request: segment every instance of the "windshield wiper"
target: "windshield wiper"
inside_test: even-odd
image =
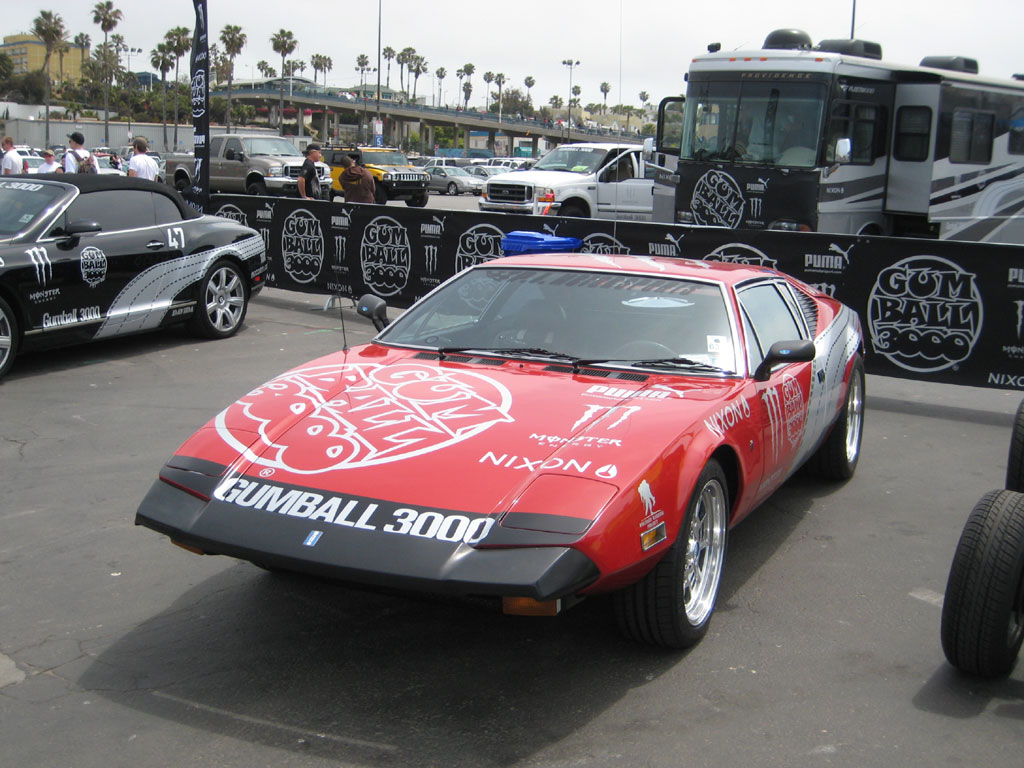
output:
[[[712,364],[698,361],[683,357],[675,357],[673,358],[643,359],[624,361],[634,365],[640,365],[652,367],[679,368],[708,371],[734,376],[735,372]]]
[[[541,356],[573,363],[575,368],[579,361],[578,357],[538,347],[521,347],[491,348],[483,346],[466,346],[462,347],[441,347],[437,349],[440,358],[444,359],[446,355],[474,352],[489,354],[517,356]]]

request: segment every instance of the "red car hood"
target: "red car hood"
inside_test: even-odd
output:
[[[632,488],[671,443],[712,418],[740,381],[593,370],[573,374],[567,365],[553,366],[531,361],[437,355],[368,345],[321,358],[274,378],[228,407],[181,447],[176,455],[197,458],[259,481],[444,509],[491,515],[504,510],[540,475],[566,475],[600,481],[612,495],[615,488]]]

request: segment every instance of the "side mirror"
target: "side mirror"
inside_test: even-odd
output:
[[[812,361],[815,357],[816,352],[813,342],[806,340],[794,340],[792,341],[782,341],[774,343],[769,350],[767,355],[754,373],[754,379],[758,381],[767,381],[772,370],[776,365]]]
[[[83,234],[93,233],[101,231],[102,229],[99,223],[91,220],[79,219],[70,221],[63,231],[66,236],[77,236]]]
[[[654,141],[653,137],[644,138],[642,154],[645,161],[650,161],[654,153]]]
[[[370,319],[377,331],[382,331],[390,322],[387,317],[387,304],[383,299],[372,294],[364,294],[359,300],[357,304],[357,313]]]
[[[852,146],[852,142],[850,138],[839,138],[836,142],[834,155],[836,164],[845,164],[851,162]]]
[[[235,150],[230,148],[225,151],[225,160],[235,160]]]

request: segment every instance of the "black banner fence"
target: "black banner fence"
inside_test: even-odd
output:
[[[1024,247],[913,239],[715,229],[656,224],[375,206],[234,195],[215,195],[208,211],[255,227],[265,239],[270,260],[267,284],[277,288],[352,298],[372,292],[396,306],[407,306],[448,278],[472,264],[502,256],[501,239],[512,231],[529,231],[582,239],[584,252],[713,260],[763,265],[784,271],[841,300],[859,313],[865,333],[867,371],[881,375],[983,387],[1024,389]]]

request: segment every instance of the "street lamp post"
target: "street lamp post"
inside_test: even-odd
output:
[[[572,84],[573,69],[580,65],[580,61],[570,58],[562,61],[562,65],[569,67],[569,87],[567,103],[566,141],[570,141],[571,118]]]
[[[131,70],[131,58],[133,54],[138,55],[143,53],[143,49],[134,47],[128,47],[125,49],[127,58],[127,76],[126,81],[128,84],[128,135],[129,139],[133,138],[132,129],[133,103],[133,89],[130,81],[135,78]]]

